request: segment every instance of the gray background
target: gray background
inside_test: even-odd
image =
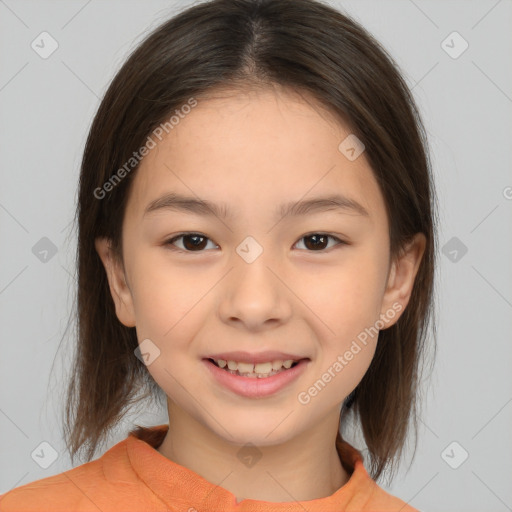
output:
[[[433,166],[439,194],[441,223],[437,297],[438,358],[432,379],[423,386],[424,406],[416,456],[409,466],[412,451],[408,452],[400,472],[388,490],[423,511],[512,511],[512,436],[512,375],[511,368],[512,292],[512,176],[511,168],[512,100],[512,3],[508,1],[330,1],[360,22],[384,44],[401,67],[421,109],[430,138]],[[0,314],[1,336],[0,383],[0,492],[71,468],[63,443],[59,421],[64,387],[63,373],[70,363],[72,339],[64,333],[74,299],[74,255],[76,238],[72,225],[79,164],[90,121],[111,78],[129,52],[149,30],[191,2],[151,1],[28,1],[0,0],[0,180]],[[124,438],[132,421],[150,425],[167,422],[166,410],[151,409],[135,411],[109,440],[110,445]],[[30,47],[43,30],[49,32],[60,46],[45,60]],[[53,454],[46,442],[57,452],[57,459],[45,470],[33,453]],[[461,55],[465,40],[470,45]]]

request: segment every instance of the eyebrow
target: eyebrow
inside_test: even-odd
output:
[[[296,216],[306,215],[315,212],[330,211],[336,211],[340,213],[353,213],[370,218],[369,212],[360,203],[355,200],[339,194],[332,195],[283,204],[275,210],[275,217]],[[188,212],[199,215],[206,216],[215,216],[219,218],[234,218],[234,214],[230,211],[228,206],[224,203],[217,204],[210,201],[182,195],[175,193],[167,193],[149,203],[145,209],[144,216],[150,213],[158,211],[165,210]]]

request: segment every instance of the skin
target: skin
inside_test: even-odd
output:
[[[122,231],[124,266],[114,259],[107,239],[96,239],[96,248],[104,264],[119,321],[136,329],[139,342],[149,337],[161,353],[147,368],[168,397],[169,431],[158,451],[164,456],[232,492],[238,502],[246,498],[278,502],[328,497],[350,479],[337,456],[335,441],[342,402],[362,378],[374,357],[376,336],[307,404],[298,403],[297,394],[310,388],[362,332],[398,304],[402,307],[384,328],[396,322],[407,305],[425,245],[425,236],[418,233],[400,259],[391,260],[385,202],[364,153],[352,162],[337,147],[351,131],[308,97],[282,88],[237,91],[200,100],[197,106],[143,159],[131,187]],[[234,350],[258,351],[279,350],[310,357],[309,367],[299,378],[274,395],[260,399],[242,398],[216,383],[201,360],[209,354]],[[314,212],[304,216],[274,218],[274,209],[282,203],[326,195],[338,190],[367,208],[368,218],[350,210]],[[146,205],[170,190],[217,203],[226,203],[235,214],[230,220],[162,209],[144,216]],[[263,247],[263,253],[249,265],[235,250],[250,235]],[[253,467],[247,467],[237,458],[237,451],[249,441],[257,446],[262,457]],[[174,241],[175,251],[165,242],[186,230],[208,237],[196,251],[191,241],[183,238]],[[345,245],[332,238],[316,247],[306,235],[325,233],[346,241]]]

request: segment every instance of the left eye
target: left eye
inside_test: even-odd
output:
[[[165,245],[175,246],[171,249],[175,250],[174,247],[185,252],[202,252],[206,245],[209,238],[199,233],[190,233],[186,234],[181,234],[169,239]],[[300,241],[304,240],[308,240],[309,242],[305,244],[306,249],[313,249],[307,252],[319,252],[326,249],[325,245],[329,239],[336,241],[337,245],[346,244],[344,241],[335,236],[321,233],[314,233],[301,237]],[[178,247],[175,243],[180,239],[183,240],[182,247]]]
[[[299,240],[310,240],[313,242],[305,245],[315,248],[314,252],[318,252],[318,249],[323,250],[328,247],[324,247],[324,244],[327,243],[328,239],[335,240],[341,244],[345,244],[342,240],[337,237],[331,235],[319,233],[315,233],[306,235]]]

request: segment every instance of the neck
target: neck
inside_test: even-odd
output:
[[[330,496],[348,481],[349,476],[341,464],[335,445],[339,415],[339,411],[335,410],[321,425],[317,425],[314,430],[305,431],[283,443],[269,446],[258,446],[234,444],[217,435],[173,404],[168,404],[170,421],[167,435],[157,450],[168,459],[193,471],[215,485],[220,485],[234,495],[237,503],[244,499],[249,499],[273,502],[304,501],[322,498]]]

